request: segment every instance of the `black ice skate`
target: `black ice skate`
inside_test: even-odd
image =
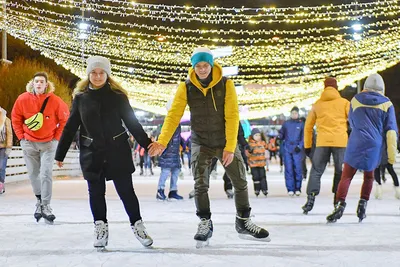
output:
[[[94,237],[94,242],[93,246],[100,252],[105,251],[105,248],[108,244],[109,231],[108,230],[108,224],[101,220],[96,220],[95,223],[94,228],[95,226]]]
[[[303,214],[307,215],[309,211],[311,211],[313,208],[315,200],[315,193],[313,193],[307,196],[307,201],[303,207],[302,206],[303,212]]]
[[[327,216],[327,223],[333,223],[335,222],[342,217],[343,214],[346,206],[346,203],[341,201],[339,201],[334,210],[331,214]]]
[[[366,218],[366,214],[367,200],[361,199],[360,199],[358,204],[357,211],[357,217],[359,218],[359,222],[363,222],[361,221]]]
[[[39,222],[42,217],[42,207],[41,200],[39,199],[37,199],[36,208],[34,213],[34,217],[36,220],[36,222]]]
[[[201,218],[201,220],[198,226],[198,229],[196,234],[194,237],[194,238],[197,242],[196,244],[196,248],[200,248],[206,246],[208,246],[209,242],[209,240],[212,236],[213,232],[213,225],[211,219]]]
[[[51,224],[53,224],[55,219],[56,218],[54,214],[52,214],[52,210],[49,204],[45,204],[43,205],[42,206],[42,210],[41,214],[43,218],[44,218],[46,223]]]
[[[232,189],[228,189],[225,191],[228,198],[228,199],[232,199],[234,197],[234,193]]]
[[[239,238],[247,240],[270,242],[271,240],[269,237],[269,232],[253,223],[250,218],[250,211],[240,213],[236,215],[235,227],[237,232],[239,233]]]

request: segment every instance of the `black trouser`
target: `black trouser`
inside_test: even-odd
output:
[[[224,184],[224,191],[227,191],[228,189],[232,190],[233,187],[232,184],[231,180],[225,172],[223,176]],[[213,158],[210,167],[210,169],[209,174],[214,169],[216,164],[217,164],[218,160],[218,158]]]
[[[307,169],[306,158],[308,158],[304,155],[303,159],[302,160],[302,165],[303,179],[306,179],[308,170]]]
[[[119,179],[113,180],[115,188],[119,196],[123,203],[126,212],[129,217],[130,223],[133,224],[137,221],[141,219],[139,204],[138,200],[133,187],[131,174],[127,174],[122,177],[117,177]],[[93,215],[94,221],[101,220],[107,223],[107,210],[105,197],[106,187],[106,182],[105,177],[103,174],[100,179],[92,181],[87,181],[88,183],[89,197],[90,207]]]
[[[274,151],[270,151],[270,161],[272,161],[272,158],[276,158],[274,159],[277,160],[276,153],[278,152]]]
[[[379,167],[375,169],[374,177],[375,175],[375,180],[380,186],[381,184],[381,171],[382,167],[387,169],[393,180],[394,184],[395,187],[399,186],[399,182],[398,177],[395,171],[394,170],[393,165],[389,164],[385,164],[387,165],[383,165],[377,166]]]
[[[196,144],[192,144],[192,171],[195,182],[195,195],[196,213],[198,217],[208,219],[211,217],[209,196],[208,195],[210,170],[213,158],[218,158],[222,163],[223,152],[223,148],[211,148]],[[244,163],[238,148],[235,148],[234,157],[232,163],[226,167],[224,167],[227,174],[231,179],[234,189],[234,197],[236,209],[238,214],[247,214],[250,210],[248,197],[247,184]]]
[[[266,174],[265,167],[251,167],[252,179],[253,179],[254,187],[254,191],[257,193],[261,192],[260,191],[260,190],[264,191],[268,191],[268,187],[266,179]]]

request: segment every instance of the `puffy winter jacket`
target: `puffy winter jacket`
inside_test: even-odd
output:
[[[383,141],[385,137],[387,144],[388,163],[394,164],[395,160],[397,145],[397,136],[398,132],[393,104],[387,97],[375,92],[362,92],[354,97],[351,102],[351,106],[349,116],[350,125],[352,129],[345,155],[344,161],[354,168],[366,171],[372,171],[378,166],[381,160]]]
[[[180,146],[182,145],[183,150],[186,150],[185,145],[181,136],[181,126],[178,126],[174,133],[174,134],[171,139],[163,153],[160,157],[158,163],[158,165],[162,168],[181,168]]]
[[[32,81],[27,86],[27,91],[19,96],[16,101],[12,110],[12,125],[16,135],[19,140],[24,139],[34,142],[47,142],[55,139],[59,140],[65,125],[69,116],[69,110],[67,104],[59,97],[53,94],[54,88],[51,82],[49,82],[49,90],[44,94],[38,95],[34,93]],[[36,131],[30,130],[24,123],[24,121],[39,112],[43,103],[47,97],[50,97],[43,113],[44,119],[42,128]]]
[[[312,148],[313,128],[315,124],[317,127],[317,136],[316,147],[346,147],[348,142],[347,125],[348,116],[350,104],[347,100],[341,97],[337,89],[330,87],[324,88],[324,90],[320,98],[313,106],[306,120],[304,134],[304,148]]]
[[[292,119],[285,122],[279,132],[279,134],[278,138],[284,140],[285,150],[288,153],[293,153],[296,147],[303,149],[304,145],[303,141],[304,123],[300,120],[299,119],[295,120]]]

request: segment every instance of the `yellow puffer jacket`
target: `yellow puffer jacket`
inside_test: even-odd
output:
[[[233,81],[228,79],[226,83],[225,106],[224,105],[225,115],[225,127],[226,145],[224,150],[230,152],[234,152],[237,144],[237,139],[239,123],[239,113],[237,95]],[[179,83],[179,85],[170,109],[165,119],[158,142],[166,147],[168,143],[180,122],[187,104],[187,91],[185,82]],[[222,78],[222,67],[214,61],[214,66],[212,69],[212,80],[208,87],[203,88],[197,78],[195,72],[192,67],[189,70],[189,80],[206,96],[208,91],[218,83]]]
[[[340,96],[338,90],[332,87],[326,87],[320,98],[313,106],[306,120],[304,132],[304,148],[312,148],[312,137],[314,124],[317,128],[317,139],[316,147],[346,147],[348,142],[347,125],[348,115],[350,107],[350,102]]]

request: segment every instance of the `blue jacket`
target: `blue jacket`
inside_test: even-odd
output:
[[[366,91],[356,95],[352,100],[349,115],[350,126],[352,129],[345,155],[344,162],[357,169],[367,171],[372,171],[378,166],[381,160],[382,148],[384,144],[383,140],[385,137],[387,144],[388,162],[393,164],[396,156],[397,142],[397,136],[398,132],[393,104],[388,98],[379,93]]]
[[[279,132],[279,138],[284,141],[284,148],[287,153],[293,153],[296,147],[299,147],[302,151],[304,147],[304,140],[303,136],[304,132],[304,123],[299,119],[295,120],[291,119],[287,121],[283,124],[283,125]]]
[[[183,140],[181,136],[181,126],[179,125],[173,135],[167,146],[167,147],[162,154],[159,159],[158,164],[161,168],[181,168],[180,146],[181,144],[184,150],[185,146]]]

